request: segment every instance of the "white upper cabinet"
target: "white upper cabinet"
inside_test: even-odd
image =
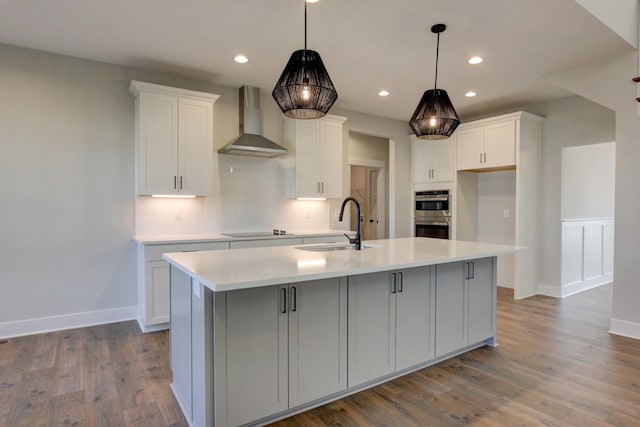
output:
[[[493,123],[486,121],[476,122],[460,125],[455,134],[457,139],[456,147],[457,170],[467,170],[509,167],[516,165],[516,119],[507,119]]]
[[[218,99],[218,95],[175,88],[136,81],[130,83],[130,91],[136,98],[135,110],[136,118],[136,162],[137,166],[136,191],[137,195],[175,195],[179,194],[203,196],[211,193],[213,176],[213,103]]]
[[[292,187],[288,195],[292,197],[327,198],[343,198],[343,186],[342,125],[346,118],[337,116],[327,115],[321,119],[307,120],[285,119],[285,140],[288,146],[295,149],[295,158],[291,166],[292,172],[289,177],[292,182],[288,182]]]
[[[454,163],[455,135],[448,139],[444,140],[431,141],[421,140],[411,135],[412,182],[415,184],[424,183],[453,181],[455,168]]]

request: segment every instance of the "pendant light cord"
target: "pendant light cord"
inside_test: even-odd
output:
[[[307,50],[307,1],[305,0],[304,3],[305,6],[304,11],[304,50]]]
[[[435,75],[434,90],[437,89],[437,85],[438,69],[439,49],[439,42],[440,32],[438,32],[437,35],[437,40],[436,59]]]

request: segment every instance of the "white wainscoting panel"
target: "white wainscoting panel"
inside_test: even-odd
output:
[[[562,273],[560,297],[564,297],[598,286],[609,283],[613,280],[613,253],[614,223],[613,219],[593,219],[588,220],[562,220]]]

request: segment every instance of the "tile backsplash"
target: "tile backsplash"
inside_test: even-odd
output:
[[[270,230],[274,228],[289,230],[302,229],[328,229],[330,224],[329,201],[300,201],[284,197],[285,190],[283,162],[277,159],[214,154],[214,190],[211,196],[189,199],[153,198],[146,196],[136,196],[136,235],[171,235],[219,233],[225,231],[247,231]]]

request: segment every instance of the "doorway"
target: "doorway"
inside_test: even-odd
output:
[[[384,167],[376,167],[356,165],[351,165],[351,195],[360,203],[361,209],[361,217],[358,219],[354,207],[352,207],[351,222],[351,229],[355,230],[357,226],[357,221],[360,221],[363,240],[373,240],[386,238],[385,195],[386,172]]]
[[[363,236],[363,240],[389,239],[389,219],[393,213],[390,209],[389,202],[392,197],[389,184],[390,173],[389,172],[391,139],[350,131],[349,136],[349,145],[348,149],[350,170],[350,186],[351,194],[361,204],[361,214],[360,223]],[[352,206],[350,213],[352,218],[350,224],[352,230],[356,229],[357,223],[355,208]]]

